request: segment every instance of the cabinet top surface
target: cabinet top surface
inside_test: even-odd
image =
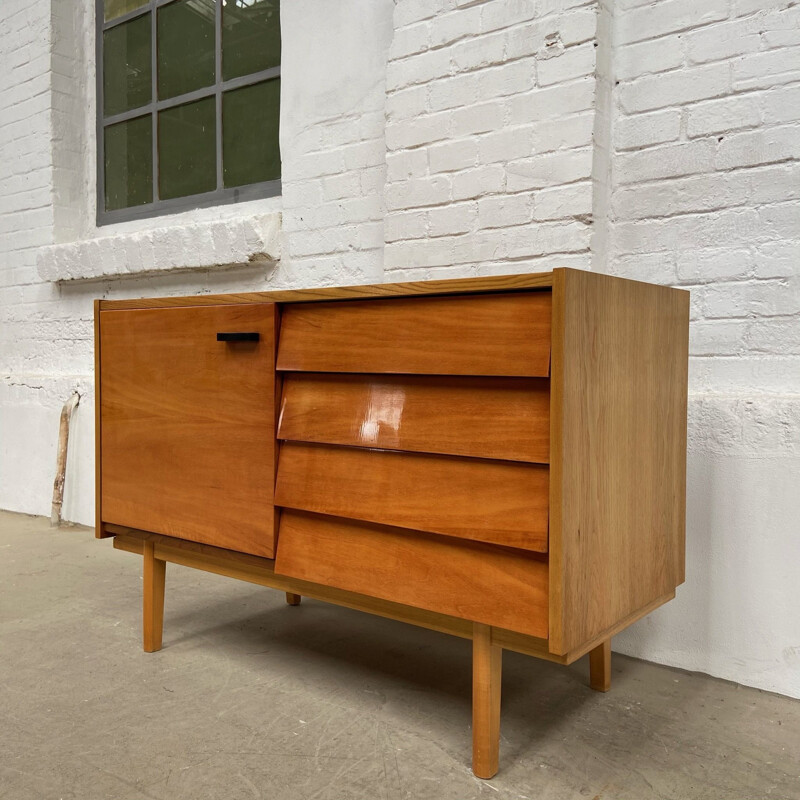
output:
[[[179,306],[271,302],[290,303],[345,299],[361,299],[459,293],[471,293],[551,288],[553,284],[553,272],[440,280],[435,280],[336,287],[302,288],[298,289],[211,295],[117,300],[99,300],[100,310],[148,308]]]
[[[552,289],[557,282],[559,273],[583,272],[572,268],[559,268],[548,272],[440,280],[433,280],[334,287],[303,288],[286,290],[153,298],[139,298],[116,300],[97,300],[97,310],[139,309],[257,303],[293,303],[338,300],[370,299],[449,294],[462,294]],[[664,291],[685,291],[661,286]],[[616,281],[627,281],[622,278],[612,278]]]

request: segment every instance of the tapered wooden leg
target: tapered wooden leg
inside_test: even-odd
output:
[[[299,605],[301,602],[301,595],[293,593],[286,592],[286,602],[288,605],[295,606]]]
[[[150,541],[145,541],[143,551],[144,558],[143,581],[143,648],[145,652],[155,652],[161,649],[162,645],[163,617],[164,607],[166,562],[154,557],[154,543]]]
[[[611,639],[605,641],[590,651],[590,687],[595,690],[603,692],[609,691],[611,683]]]
[[[473,630],[473,772],[477,777],[486,779],[491,778],[498,772],[501,693],[502,648],[491,641],[491,626],[474,622]]]

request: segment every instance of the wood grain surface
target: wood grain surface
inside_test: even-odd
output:
[[[610,691],[611,685],[611,640],[606,640],[590,651],[590,687],[594,690],[604,692]]]
[[[142,556],[144,541],[154,541],[156,556],[163,560],[272,588],[284,592],[290,592],[429,629],[467,639],[473,639],[474,626],[472,622],[453,616],[388,601],[382,599],[276,574],[273,560],[127,528],[111,525],[116,532],[113,542],[113,548]],[[502,647],[537,658],[561,664],[568,663],[565,658],[548,652],[546,639],[492,627],[492,642]]]
[[[278,551],[275,566],[276,573],[479,622],[539,637],[547,637],[547,565],[545,560],[500,548],[452,540],[447,538],[301,512],[286,510],[281,513]]]
[[[104,311],[100,313],[101,462],[102,512],[105,521],[267,556],[273,554],[274,523],[273,496],[274,474],[274,376],[275,308],[272,304],[160,310]],[[259,331],[262,340],[256,343],[225,343],[216,341],[216,332]]]
[[[484,378],[440,376],[397,376],[309,373],[286,373],[280,407],[278,437],[287,440],[546,463],[549,458],[549,383],[548,379]]]
[[[283,308],[277,364],[279,370],[330,372],[438,374],[447,375],[491,375],[545,377],[549,374],[550,350],[550,313],[551,297],[549,292],[451,297],[405,298],[383,300],[293,304]]]
[[[546,289],[552,286],[552,272],[468,278],[334,287],[323,287],[215,295],[204,295],[98,301],[102,310],[115,310],[145,308],[159,308],[251,303],[289,303],[334,300],[450,294],[467,294],[506,291],[512,292],[533,289]]]
[[[502,673],[502,648],[492,641],[492,627],[481,623],[474,623],[473,640],[473,684],[472,703],[473,773],[479,778],[490,779],[497,773],[499,764],[499,747]]]
[[[145,541],[143,547],[143,603],[142,607],[143,617],[142,635],[143,639],[143,651],[150,653],[161,650],[162,642],[165,592],[166,562],[155,557],[155,544],[151,541]]]
[[[113,548],[142,556],[145,541],[155,542],[155,556],[162,560],[257,584],[286,592],[290,592],[467,639],[473,637],[473,623],[453,616],[400,604],[374,597],[275,574],[274,560],[117,525],[107,524],[107,533],[114,536]],[[565,655],[549,652],[547,639],[492,626],[492,642],[505,649],[560,664],[571,664],[611,637],[675,597],[674,590],[616,623],[613,627],[599,636]]]
[[[689,297],[688,292],[576,270],[554,271],[553,360],[551,384],[550,649],[559,655],[573,650],[669,593],[684,580],[686,433]]]
[[[99,379],[101,362],[100,353],[100,300],[94,300],[94,365],[95,385],[94,389],[95,415],[94,435],[95,453],[95,538],[105,538],[107,534],[103,531],[102,506],[102,483],[101,479],[102,471],[100,467],[102,462],[101,419],[101,383]]]
[[[385,451],[292,442],[284,442],[281,447],[275,496],[276,506],[299,509],[537,551],[546,551],[548,519],[548,467],[522,463]]]

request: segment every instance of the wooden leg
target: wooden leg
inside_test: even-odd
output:
[[[291,606],[295,606],[300,605],[301,601],[301,595],[293,593],[286,592],[286,603]]]
[[[590,651],[590,687],[597,691],[605,692],[609,691],[611,683],[611,639],[605,641]]]
[[[498,771],[501,692],[502,658],[502,648],[491,641],[491,627],[480,623],[473,623],[473,772],[478,778],[491,779]]]
[[[154,557],[154,543],[150,541],[145,541],[143,549],[144,560],[143,579],[143,648],[145,652],[155,652],[161,649],[162,645],[163,615],[164,607],[166,562]]]

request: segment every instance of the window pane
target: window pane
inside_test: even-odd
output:
[[[111,28],[103,33],[103,74],[104,114],[108,116],[136,108],[150,102],[151,98],[151,14],[147,13],[130,21]]]
[[[280,78],[278,78],[224,93],[222,102],[223,120],[223,167],[224,185],[228,187],[237,186],[280,178],[281,168],[279,137]]]
[[[223,61],[223,79],[227,80],[280,65],[281,51],[279,0],[224,0],[223,7],[222,55]]]
[[[195,102],[174,107],[159,113],[158,125],[159,173],[159,195],[161,199],[180,197],[211,191],[216,188],[216,154],[215,99],[210,97]]]
[[[148,0],[104,0],[104,21],[109,21],[147,5]]]
[[[147,115],[109,126],[104,131],[105,206],[107,211],[145,204],[152,201],[152,117]]]
[[[158,9],[157,47],[158,53],[158,91],[160,99],[169,98],[214,84],[215,78],[215,0],[179,0]]]

